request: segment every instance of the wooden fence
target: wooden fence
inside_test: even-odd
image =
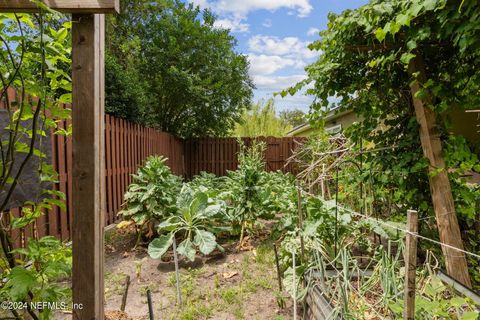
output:
[[[105,120],[105,185],[106,189],[105,220],[106,225],[113,223],[117,220],[117,213],[120,209],[123,202],[123,195],[131,181],[132,175],[149,155],[162,155],[168,158],[168,164],[176,175],[183,175],[183,141],[169,134],[150,128],[145,128],[125,120],[106,115]],[[26,239],[52,235],[63,240],[71,240],[71,231],[73,210],[72,209],[72,138],[53,134],[51,138],[52,148],[52,163],[58,174],[59,183],[53,187],[66,195],[66,210],[55,207],[37,220],[36,222],[21,230],[13,230],[12,237],[18,246],[24,243]],[[11,214],[17,218],[21,215],[22,208],[15,208],[10,210]],[[67,129],[70,123],[65,121],[59,124],[62,128]]]
[[[235,170],[238,165],[238,156],[239,146],[236,138],[209,138],[181,140],[169,134],[153,129],[143,127],[125,120],[106,115],[105,122],[105,185],[106,189],[105,220],[106,225],[117,222],[117,213],[121,208],[124,194],[132,180],[131,176],[149,155],[162,155],[168,158],[167,163],[175,174],[182,176],[188,180],[202,171],[213,173],[217,175],[225,175],[228,170]],[[66,195],[66,206],[65,210],[56,207],[48,212],[34,223],[21,230],[14,230],[12,236],[17,245],[23,245],[28,238],[36,238],[48,235],[52,235],[63,240],[71,240],[72,214],[72,138],[59,135],[52,135],[51,139],[52,149],[52,163],[59,176],[59,183],[53,187]],[[289,165],[285,166],[287,159],[303,138],[285,138],[259,137],[258,140],[263,141],[268,145],[265,154],[267,170],[272,171],[281,170],[285,172],[291,172],[295,169]],[[9,210],[13,216],[18,217],[22,214],[22,207]],[[244,143],[249,146],[252,142],[253,138],[243,138]],[[66,130],[70,123],[66,121],[59,125]]]
[[[184,141],[185,167],[185,177],[189,179],[203,171],[216,174],[218,176],[222,176],[226,174],[228,170],[235,170],[238,165],[238,159],[239,145],[236,138],[200,138],[198,139],[191,139]],[[299,138],[287,137],[283,138],[267,137],[258,137],[256,138],[242,138],[244,145],[250,146],[253,140],[262,141],[266,143],[265,159],[266,163],[266,170],[273,171],[294,172],[295,168],[290,164],[287,165],[287,160],[293,153],[293,151],[305,138]]]

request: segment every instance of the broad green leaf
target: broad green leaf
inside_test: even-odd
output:
[[[182,255],[186,256],[189,260],[193,262],[195,259],[196,250],[195,249],[193,246],[193,243],[188,239],[186,239],[182,242],[181,242],[177,249],[177,252]]]
[[[409,61],[415,57],[415,54],[408,52],[404,53],[403,53],[400,59],[400,60],[403,64],[407,65],[411,62]]]
[[[450,304],[455,307],[460,307],[466,304],[466,300],[464,298],[458,297],[454,297],[450,300]]]
[[[190,204],[190,212],[193,216],[202,211],[207,207],[208,201],[208,197],[205,193],[201,192],[197,192],[193,200]]]
[[[197,231],[194,238],[194,243],[199,249],[203,254],[207,255],[211,253],[216,247],[216,245],[217,245],[215,236],[211,233],[207,231],[201,230],[197,230]]]
[[[152,258],[157,259],[161,258],[167,251],[172,244],[173,242],[173,237],[174,235],[175,234],[171,233],[167,235],[162,235],[155,239],[149,244],[148,249],[148,253]]]
[[[176,227],[181,225],[181,223],[177,220],[179,220],[178,217],[174,216],[172,217],[171,217],[165,221],[164,221],[158,225],[158,230],[169,231],[169,232],[175,230]]]
[[[407,14],[399,14],[396,19],[396,22],[400,25],[406,26],[410,26],[411,17]]]
[[[385,38],[386,37],[386,33],[383,28],[379,28],[375,31],[375,35],[377,39],[379,42],[383,42],[383,41]]]
[[[8,276],[8,280],[5,286],[8,294],[13,301],[18,301],[22,300],[26,297],[28,293],[34,286],[36,282],[36,278],[35,274],[31,271],[22,267],[14,267]]]
[[[212,217],[219,214],[223,213],[225,210],[224,206],[219,204],[214,204],[216,205],[210,205],[205,208],[204,212],[204,216],[208,217]]]

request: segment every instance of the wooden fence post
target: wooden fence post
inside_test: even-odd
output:
[[[415,315],[415,306],[416,272],[417,250],[417,239],[416,235],[418,231],[418,212],[413,210],[407,210],[407,226],[408,232],[406,236],[405,265],[405,277],[404,300],[404,320],[413,320]]]
[[[91,14],[73,15],[72,40],[72,60],[73,106],[72,110],[73,130],[73,184],[72,188],[73,204],[73,258],[72,291],[73,303],[77,306],[73,310],[73,319],[104,319],[104,281],[103,277],[104,251],[104,208],[103,204],[105,199],[104,184],[104,77],[103,69],[104,16]]]

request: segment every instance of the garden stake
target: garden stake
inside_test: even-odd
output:
[[[415,281],[416,271],[417,249],[417,238],[415,235],[418,231],[418,212],[413,210],[407,210],[407,226],[409,233],[406,234],[405,265],[405,274],[404,313],[403,318],[406,320],[413,320],[415,315]]]
[[[325,198],[325,183],[324,178],[322,178],[321,183],[321,190],[322,198]],[[322,164],[322,177],[325,177],[325,164]]]
[[[338,251],[337,245],[338,237],[338,204],[339,182],[339,168],[340,166],[345,164],[346,163],[350,163],[356,166],[361,175],[362,170],[360,165],[356,162],[355,161],[346,159],[342,161],[335,166],[336,174],[335,182],[336,181],[335,187],[336,185],[335,192],[335,230],[334,241],[335,263],[336,266],[336,259]],[[363,181],[360,185],[360,196],[362,199],[363,195]]]
[[[177,253],[176,246],[176,240],[174,235],[173,240],[173,246],[174,260],[176,277],[176,281],[177,297],[177,302],[181,307],[182,303],[182,300],[180,286],[180,279],[179,270]]]
[[[121,308],[120,309],[122,312],[125,311],[126,304],[128,292],[130,284],[130,277],[128,274],[125,280],[125,290],[123,295],[122,298]]]
[[[298,201],[297,199],[298,205],[298,215],[299,221],[298,226],[300,230],[303,230],[303,218],[302,205],[301,201],[302,201],[301,195],[301,191],[299,182],[297,180],[297,195]],[[305,258],[304,240],[302,235],[300,235],[301,253],[301,260],[302,262],[305,261],[304,256]]]
[[[279,288],[280,292],[283,291],[282,286],[282,281],[280,271],[279,261],[277,249],[275,242],[273,245],[275,256],[276,268],[277,272],[277,276]]]
[[[337,255],[337,246],[338,226],[338,185],[339,183],[338,178],[339,169],[337,164],[336,169],[336,179],[335,198],[335,226],[334,245],[334,253],[335,265],[336,265],[337,258],[336,260]]]
[[[296,268],[295,251],[292,252],[293,268],[293,319],[296,320],[297,318],[297,310],[296,291]]]
[[[149,318],[150,320],[154,320],[153,307],[152,305],[151,292],[149,288],[147,291],[147,299],[149,311]]]

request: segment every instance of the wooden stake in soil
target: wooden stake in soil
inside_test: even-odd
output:
[[[293,319],[296,320],[297,318],[297,302],[296,297],[297,293],[296,278],[296,258],[295,251],[292,252],[293,268],[293,311]]]
[[[417,251],[417,238],[415,235],[418,231],[418,212],[413,210],[407,210],[407,226],[409,233],[406,234],[405,268],[404,309],[404,320],[413,320],[415,315],[415,286]]]
[[[130,277],[129,274],[126,278],[125,283],[125,289],[124,293],[122,297],[122,302],[120,310],[123,311],[125,311],[126,304],[128,293],[129,288],[130,284]]]
[[[301,200],[302,202],[300,185],[297,181],[297,196],[298,216],[299,222],[298,226],[300,230],[303,230],[303,218],[302,205]],[[304,252],[304,240],[302,235],[300,235],[301,251],[301,261],[305,261],[304,258],[305,253]]]
[[[149,312],[149,318],[150,320],[154,320],[153,306],[151,296],[151,292],[148,288],[147,293],[147,300]]]
[[[275,259],[277,274],[277,276],[279,288],[280,293],[283,289],[282,288],[282,282],[280,270],[278,254],[276,244],[274,244],[273,247],[274,249]]]
[[[173,248],[174,260],[176,277],[176,281],[177,297],[177,302],[180,306],[182,305],[182,301],[180,285],[180,278],[178,260],[176,246],[176,240],[174,235],[173,240]]]

